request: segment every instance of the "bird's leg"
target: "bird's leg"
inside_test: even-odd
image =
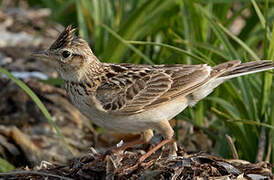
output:
[[[127,148],[134,147],[135,145],[148,143],[151,139],[153,136],[153,131],[151,129],[147,129],[149,130],[146,130],[141,133],[141,137],[137,140],[123,144],[122,146],[114,148],[111,149],[106,151],[103,155],[100,155],[97,159],[92,162],[92,164],[94,164],[98,162],[102,159],[105,159],[106,156],[112,154],[110,153],[117,152],[122,150],[126,150]]]
[[[156,130],[166,139],[170,139],[168,146],[169,146],[170,154],[171,156],[175,156],[178,154],[176,153],[178,149],[177,148],[177,144],[173,139],[174,131],[170,125],[168,120],[164,120],[157,124]]]
[[[139,163],[143,161],[160,148],[167,144],[169,145],[170,153],[171,156],[175,156],[177,155],[176,150],[177,152],[177,145],[175,141],[173,139],[174,132],[172,128],[167,120],[165,120],[158,123],[156,124],[155,129],[156,130],[160,133],[162,134],[165,139],[165,140],[162,141],[157,145],[145,154],[139,159]]]
[[[110,151],[115,152],[123,150],[126,150],[128,148],[133,147],[139,144],[144,144],[149,142],[153,136],[153,131],[151,129],[147,129],[149,130],[146,130],[141,133],[141,137],[138,139],[134,141],[126,143],[119,147],[114,148]]]

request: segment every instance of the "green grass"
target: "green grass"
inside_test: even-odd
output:
[[[243,1],[224,0],[220,1],[188,0],[183,1],[179,0],[168,1],[158,0],[141,0],[137,1],[121,0],[50,0],[29,1],[35,6],[47,7],[52,10],[52,19],[66,25],[72,24],[79,29],[79,34],[89,42],[96,55],[103,61],[119,63],[124,62],[130,63],[163,64],[186,63],[190,64],[205,63],[213,65],[238,58],[244,62],[261,59],[274,59],[274,32],[273,27],[274,11],[273,0],[265,1]],[[273,137],[274,111],[273,74],[267,72],[234,79],[217,88],[208,98],[200,102],[193,108],[186,109],[180,116],[190,119],[192,123],[198,127],[203,127],[206,119],[210,119],[212,114],[218,117],[218,121],[212,121],[207,129],[212,129],[219,134],[212,134],[208,131],[209,136],[216,142],[214,151],[224,157],[231,158],[231,152],[225,139],[225,134],[229,134],[235,142],[236,148],[241,159],[245,159],[254,162],[258,151],[259,136],[262,128],[266,128],[265,159],[274,162],[274,141]],[[245,23],[238,35],[232,34],[230,28],[237,19],[242,19]],[[266,156],[268,147],[272,147],[270,156]]]
[[[0,157],[0,173],[3,172],[8,172],[13,170],[14,168],[14,166],[5,160]]]

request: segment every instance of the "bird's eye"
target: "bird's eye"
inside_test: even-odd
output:
[[[65,58],[69,57],[71,54],[69,51],[66,50],[62,52],[62,56]]]

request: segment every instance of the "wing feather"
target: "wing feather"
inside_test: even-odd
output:
[[[126,64],[115,65],[109,65],[109,71],[111,71],[112,76],[107,80],[109,81],[102,82],[95,92],[95,96],[102,106],[107,112],[121,114],[130,114],[139,113],[172,100],[180,96],[187,95],[191,88],[204,83],[210,75],[211,68],[206,65],[156,65],[152,66],[146,65],[139,66]]]

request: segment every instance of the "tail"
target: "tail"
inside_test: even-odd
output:
[[[191,106],[195,105],[198,101],[202,99],[212,92],[214,88],[215,88],[225,81],[230,79],[236,77],[253,73],[274,69],[274,62],[270,60],[254,61],[245,63],[241,63],[241,61],[237,60],[233,60],[235,61],[231,61],[224,63],[220,64],[212,68],[210,75],[210,79],[191,94],[191,98],[188,98],[189,102],[190,107]]]
[[[240,76],[264,71],[274,69],[274,61],[268,60],[263,60],[259,61],[254,61],[245,63],[241,63],[238,61],[231,61],[234,62],[239,62],[235,64],[234,65],[230,70],[229,70],[220,75],[219,78],[229,79]],[[213,70],[215,68],[214,66]]]

